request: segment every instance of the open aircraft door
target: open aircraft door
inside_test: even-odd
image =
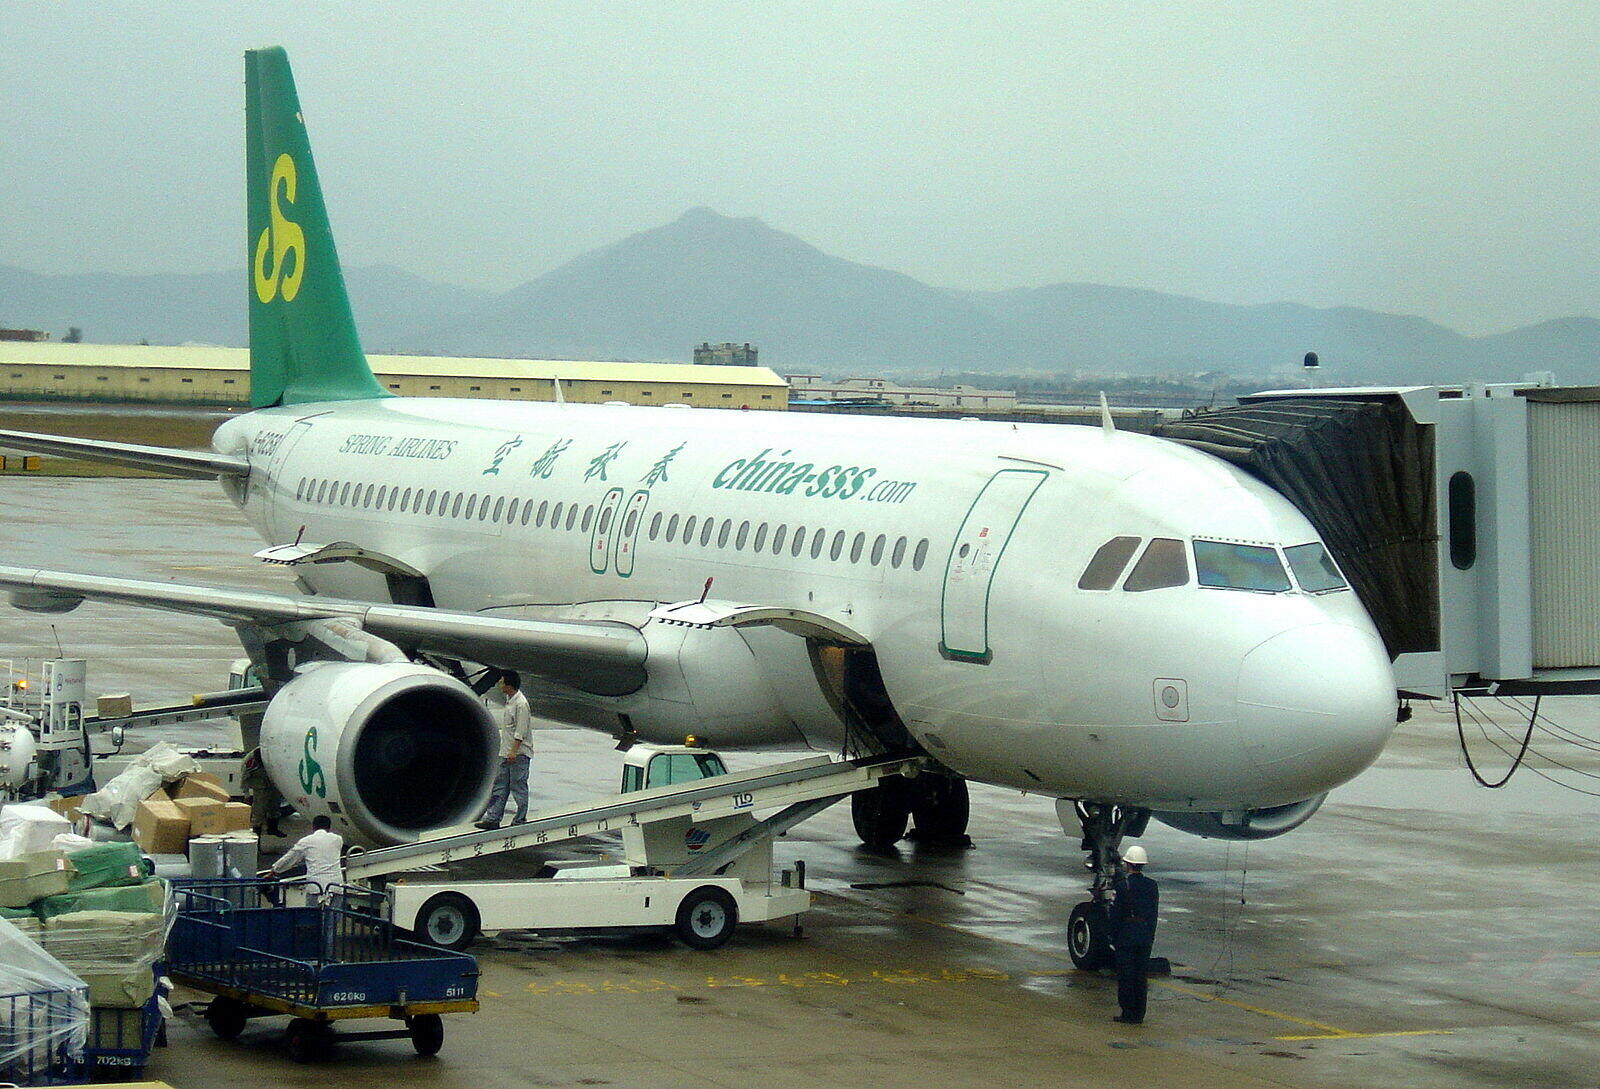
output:
[[[986,484],[968,512],[954,540],[947,564],[941,607],[942,631],[940,653],[947,658],[985,664],[993,658],[988,639],[988,612],[990,591],[994,574],[1021,514],[1049,473],[1039,470],[1008,469],[997,472]]]

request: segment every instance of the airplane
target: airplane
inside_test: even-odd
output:
[[[1150,816],[1197,835],[1250,840],[1288,832],[1377,757],[1397,723],[1396,687],[1382,639],[1311,524],[1285,497],[1220,459],[1166,440],[1094,427],[631,406],[392,397],[374,379],[359,344],[287,54],[276,47],[246,53],[251,411],[219,426],[210,453],[2,431],[0,445],[216,480],[269,546],[260,557],[293,567],[300,596],[0,565],[0,584],[20,608],[63,612],[88,599],[209,616],[235,628],[272,697],[258,734],[267,770],[293,807],[379,845],[474,820],[488,794],[498,744],[489,714],[467,681],[479,667],[518,670],[540,714],[630,739],[739,748],[921,753],[929,771],[854,795],[851,816],[864,842],[884,847],[915,831],[938,840],[965,835],[969,779],[1054,797],[1064,831],[1080,830],[1093,880],[1068,930],[1075,961],[1105,957],[1104,902],[1123,838],[1141,835]]]

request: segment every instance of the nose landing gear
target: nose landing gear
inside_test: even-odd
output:
[[[1110,934],[1109,913],[1112,886],[1120,859],[1120,846],[1123,838],[1141,836],[1151,816],[1148,809],[1125,809],[1115,805],[1060,798],[1057,803],[1057,813],[1065,832],[1072,833],[1071,820],[1075,819],[1081,830],[1081,849],[1089,854],[1085,864],[1092,874],[1088,901],[1076,906],[1071,913],[1068,926],[1069,954],[1076,968],[1090,971],[1108,967],[1113,963],[1113,948]]]

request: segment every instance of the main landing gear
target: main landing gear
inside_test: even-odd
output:
[[[1061,799],[1057,803],[1057,811],[1064,830],[1070,832],[1069,819],[1075,816],[1082,833],[1081,849],[1089,854],[1085,865],[1092,873],[1089,900],[1074,907],[1069,918],[1068,935],[1070,956],[1076,968],[1094,970],[1110,966],[1114,959],[1110,933],[1109,910],[1112,886],[1120,859],[1120,848],[1123,838],[1142,836],[1151,813],[1144,809],[1129,809],[1109,804]]]
[[[943,846],[971,846],[966,832],[970,811],[967,782],[959,776],[929,773],[910,778],[898,775],[885,777],[878,785],[851,795],[851,808],[854,827],[863,844],[873,850],[887,850],[907,836],[908,823],[912,825],[909,837],[922,843]]]

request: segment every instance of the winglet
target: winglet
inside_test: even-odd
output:
[[[1115,426],[1105,393],[1101,391],[1099,395],[1101,414],[1101,421],[1104,432],[1109,435],[1115,433]]]

